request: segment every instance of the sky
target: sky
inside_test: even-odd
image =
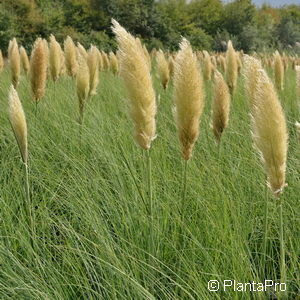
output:
[[[259,6],[264,3],[267,3],[273,6],[273,7],[277,7],[290,4],[296,4],[300,5],[300,0],[252,0],[252,2]],[[230,0],[225,0],[225,2],[230,2]]]

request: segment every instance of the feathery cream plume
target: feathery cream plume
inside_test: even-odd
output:
[[[27,133],[27,127],[26,120],[22,105],[17,92],[13,86],[12,84],[10,89],[9,96],[9,118],[11,125],[13,131],[19,148],[23,163],[27,166],[28,156]]]
[[[16,88],[19,82],[20,74],[20,70],[21,66],[20,57],[18,46],[16,39],[14,38],[10,44],[9,51],[9,55],[11,71],[11,76],[12,82],[15,88]]]
[[[232,43],[229,39],[227,46],[226,59],[226,81],[228,85],[230,92],[230,93],[232,96],[236,87],[238,74],[238,65],[237,56],[235,51],[232,45]]]
[[[268,185],[271,189],[274,195],[278,196],[283,190],[286,185],[285,180],[286,165],[288,144],[288,136],[286,122],[282,108],[273,85],[264,69],[260,69],[257,73],[258,78],[257,80],[256,90],[254,94],[256,99],[251,113],[252,117],[252,128],[254,142],[260,154],[268,179]]]
[[[98,48],[97,47],[98,57],[98,64],[99,72],[103,71],[104,68],[102,55]]]
[[[193,52],[190,44],[184,37],[180,44],[180,49],[175,60],[174,77],[174,94],[176,113],[176,121],[180,140],[182,148],[182,155],[185,160],[189,160],[191,158],[194,145],[199,135],[199,123],[204,105],[204,94],[203,81],[199,71],[197,57]]]
[[[168,59],[168,66],[169,68],[170,78],[173,76],[174,72],[174,59],[172,55],[170,55]]]
[[[162,50],[159,50],[157,53],[156,58],[158,71],[160,79],[164,89],[166,89],[167,88],[170,77],[169,65]]]
[[[87,52],[85,48],[78,42],[77,43],[77,57],[80,55],[78,54],[82,55],[86,60],[87,58]]]
[[[79,62],[78,67],[78,71],[76,77],[77,94],[79,102],[79,114],[80,112],[79,119],[79,124],[83,125],[83,123],[85,104],[89,94],[90,86],[90,76],[88,67],[86,59],[81,55],[79,55],[78,60]]]
[[[203,65],[203,77],[205,81],[211,80],[212,74],[212,65],[211,58],[208,52],[204,50],[203,52],[204,56]]]
[[[116,55],[112,52],[109,53],[110,67],[112,71],[115,75],[118,74],[119,70],[118,60]]]
[[[73,41],[71,37],[67,36],[67,37],[64,42],[64,47],[65,61],[65,65],[67,70],[67,74],[70,76],[75,77],[77,72],[78,65],[77,60],[76,48]]]
[[[4,61],[1,49],[0,52],[0,73],[4,67]]]
[[[21,46],[19,51],[20,55],[21,64],[24,72],[26,73],[24,74],[28,74],[30,68],[30,64],[28,56],[26,51],[24,47],[22,46]]]
[[[45,41],[39,38],[35,42],[34,47],[31,54],[30,67],[30,73],[31,87],[34,98],[34,100],[38,102],[44,96],[46,84],[47,75],[48,59],[48,50]]]
[[[143,149],[147,150],[151,148],[151,143],[155,137],[156,125],[155,120],[156,110],[155,93],[152,85],[152,81],[150,72],[150,68],[142,48],[134,37],[130,34],[116,21],[112,19],[112,29],[116,36],[119,48],[119,54],[120,74],[124,81],[128,91],[130,104],[131,116],[132,116],[135,128],[135,140]]]
[[[103,64],[103,70],[105,71],[109,70],[110,66],[110,64],[107,54],[103,51],[101,51],[102,60]]]
[[[62,67],[62,50],[60,44],[56,41],[55,36],[51,34],[50,39],[49,59],[50,63],[50,71],[52,79],[55,82],[59,77],[61,73]]]
[[[274,55],[274,64],[275,80],[276,88],[279,90],[277,91],[282,91],[283,89],[284,71],[284,67],[282,59],[278,51],[276,51]]]
[[[97,87],[99,82],[99,65],[98,67],[99,60],[99,56],[98,51],[96,47],[92,45],[88,51],[87,54],[87,63],[89,71],[89,96],[91,96],[96,95],[97,91]]]
[[[214,76],[214,99],[212,105],[212,126],[213,132],[217,142],[220,142],[223,131],[227,128],[229,119],[230,105],[230,93],[227,85],[222,76],[220,72],[216,70]]]

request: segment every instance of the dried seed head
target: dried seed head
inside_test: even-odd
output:
[[[34,98],[35,101],[39,101],[44,96],[46,84],[47,75],[48,59],[48,50],[45,41],[39,38],[35,42],[34,47],[31,54],[30,67],[31,87]]]
[[[226,56],[226,81],[228,85],[230,92],[230,93],[232,96],[236,87],[238,74],[238,65],[237,56],[235,51],[232,45],[232,41],[228,41]]]
[[[4,67],[4,61],[1,49],[0,52],[0,73]]]
[[[76,48],[73,41],[71,37],[67,36],[66,40],[64,42],[64,47],[65,61],[65,65],[67,70],[67,74],[70,76],[75,77],[76,75],[78,66],[76,54]]]
[[[213,132],[217,142],[220,142],[222,134],[228,124],[229,119],[230,103],[230,93],[228,87],[221,74],[217,71],[215,71],[214,78],[214,98],[212,106],[212,124]]]
[[[276,88],[279,90],[277,91],[282,91],[283,89],[284,70],[284,67],[282,59],[278,51],[276,51],[274,55],[274,64],[275,80]]]
[[[205,81],[211,80],[212,74],[212,66],[211,59],[209,53],[207,51],[203,51],[204,56],[203,67],[203,76]]]
[[[86,60],[83,56],[79,55],[78,60],[79,64],[78,65],[78,69],[76,77],[77,94],[79,102],[79,108],[80,116],[79,123],[82,124],[83,122],[83,117],[84,113],[85,103],[88,97],[90,88],[90,78],[89,71]]]
[[[95,46],[91,46],[87,54],[87,63],[89,71],[89,77],[90,81],[89,86],[89,96],[91,96],[96,95],[97,91],[97,87],[99,82],[99,67],[98,65],[99,61],[99,57],[98,50]]]
[[[160,79],[164,89],[166,89],[167,88],[170,77],[169,65],[162,50],[159,50],[156,55],[157,65],[158,70]]]
[[[11,70],[11,76],[12,82],[15,88],[16,88],[19,82],[20,74],[20,66],[21,68],[20,56],[17,42],[15,38],[14,38],[9,47],[9,55]]]
[[[12,85],[10,89],[9,96],[9,118],[16,140],[19,148],[23,163],[27,164],[28,157],[27,134],[27,127],[26,120],[22,105],[18,96],[17,92]]]
[[[130,104],[131,116],[132,116],[135,128],[135,140],[145,150],[150,149],[152,140],[155,138],[156,125],[155,120],[156,110],[155,93],[153,88],[149,65],[142,47],[138,41],[130,34],[116,21],[112,20],[113,25],[112,29],[116,36],[119,48],[118,56],[120,68],[120,74],[124,81],[128,91]]]
[[[199,123],[204,105],[204,94],[203,81],[199,71],[197,59],[196,55],[193,52],[190,44],[187,40],[183,38],[180,44],[180,49],[175,60],[174,79],[174,95],[176,111],[176,121],[180,140],[182,148],[183,159],[188,160],[191,158],[194,145],[199,135]]]
[[[112,52],[109,53],[110,67],[112,71],[115,75],[118,74],[119,70],[118,60],[116,55]]]
[[[50,70],[51,76],[53,81],[56,81],[59,77],[61,72],[62,66],[62,50],[60,45],[56,40],[54,35],[51,35],[50,38],[50,48],[49,52]]]
[[[24,48],[24,47],[21,46],[19,51],[20,53],[21,64],[24,72],[27,74],[28,74],[30,67],[29,59],[26,51]]]
[[[264,70],[260,69],[257,73],[258,78],[256,88],[254,105],[251,112],[252,118],[252,131],[255,144],[260,154],[268,179],[268,184],[275,196],[277,196],[281,193],[286,185],[285,180],[286,164],[288,144],[288,136],[286,122],[282,107],[275,91],[273,84]]]

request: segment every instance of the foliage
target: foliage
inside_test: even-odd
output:
[[[140,37],[146,44],[150,48],[154,46],[165,49],[176,50],[182,35],[191,39],[194,47],[218,50],[223,49],[220,43],[220,35],[226,36],[225,43],[229,37],[236,41],[237,47],[247,52],[256,51],[261,49],[286,48],[295,48],[300,41],[300,5],[292,5],[280,8],[274,8],[265,4],[260,8],[255,7],[250,0],[235,0],[229,3],[219,0],[126,0],[20,0],[7,0],[0,3],[0,48],[5,52],[10,36],[16,36],[20,44],[28,47],[37,36],[47,37],[53,32],[61,42],[68,32],[75,40],[79,38],[88,45],[92,42],[108,50],[114,49],[114,42],[109,41],[113,36],[110,28],[111,24],[111,18],[115,18],[132,33]]]

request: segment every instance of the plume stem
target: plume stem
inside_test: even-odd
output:
[[[266,184],[265,189],[265,194],[264,213],[264,221],[263,226],[264,224],[263,240],[262,251],[262,255],[261,274],[263,281],[266,277],[266,264],[267,248],[268,230],[268,188]]]
[[[182,189],[181,210],[181,214],[182,222],[184,221],[185,205],[186,194],[187,188],[187,174],[188,164],[188,160],[184,160],[183,174],[182,179]]]
[[[26,202],[25,207],[27,212],[28,224],[30,232],[30,241],[32,246],[33,246],[34,232],[34,224],[32,210],[32,206],[30,194],[29,174],[28,164],[27,163],[23,163],[24,168],[25,182],[25,192]]]
[[[283,214],[283,201],[284,200],[280,199],[279,210],[279,217],[280,235],[280,282],[282,283],[286,283],[286,275],[285,256],[285,252],[284,233]]]

